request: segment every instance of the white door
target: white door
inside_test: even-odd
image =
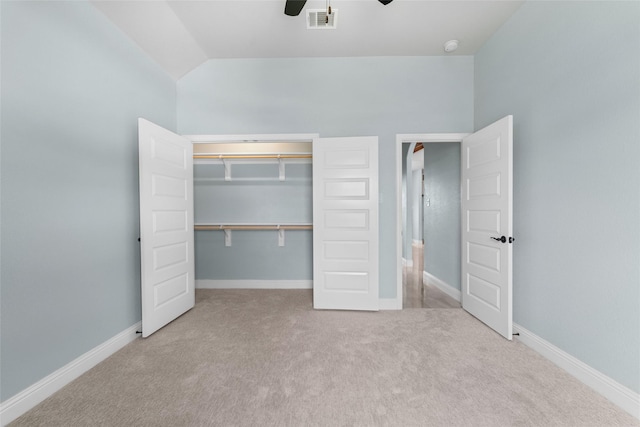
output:
[[[318,138],[313,140],[313,205],[314,309],[375,310],[379,309],[378,269],[378,137],[353,137],[349,138]]]
[[[512,116],[508,116],[465,138],[462,142],[462,284],[462,302],[463,308],[509,340],[512,339],[512,156],[513,137]]]
[[[142,334],[145,338],[193,307],[195,302],[194,279],[193,172],[192,145],[190,141],[144,119],[139,119],[139,168],[140,202],[142,305]]]

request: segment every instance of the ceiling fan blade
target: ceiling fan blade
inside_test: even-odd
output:
[[[377,0],[384,5],[386,5],[392,2],[394,0]]]
[[[286,0],[284,13],[289,16],[298,16],[301,12],[306,2],[306,0]]]

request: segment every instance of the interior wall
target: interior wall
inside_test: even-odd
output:
[[[508,114],[514,115],[514,233],[516,239],[513,254],[514,321],[537,335],[636,392],[640,392],[640,170],[640,94],[638,87],[640,70],[640,2],[582,2],[526,2],[480,50],[475,59],[475,128],[480,128]]]
[[[195,223],[235,223],[312,224],[312,163],[285,163],[285,181],[279,181],[279,166],[277,162],[259,163],[249,161],[241,164],[231,164],[231,181],[225,180],[223,164],[194,164],[194,179]],[[290,280],[311,279],[313,253],[312,248],[312,230],[286,230],[284,246],[278,246],[278,231],[244,231],[231,231],[231,246],[225,246],[225,233],[221,231],[195,231],[196,280]]]
[[[424,208],[424,270],[455,289],[461,290],[461,236],[460,232],[461,222],[460,190],[461,186],[460,175],[460,144],[456,142],[446,142],[442,143],[430,143],[424,144],[425,199]]]
[[[317,133],[322,137],[375,135],[379,137],[380,181],[380,295],[383,299],[396,297],[395,266],[396,252],[395,243],[396,217],[395,194],[395,135],[399,133],[452,132],[468,132],[472,130],[473,110],[473,58],[465,56],[446,57],[297,58],[275,59],[230,59],[210,60],[178,81],[178,130],[180,134]],[[300,263],[301,257],[287,259],[288,263]],[[196,263],[205,261],[198,258],[207,254],[200,252],[196,254]],[[301,279],[312,278],[311,269]],[[246,258],[240,257],[236,262],[246,262]]]
[[[0,3],[1,15],[2,156],[0,166],[2,203],[1,210],[1,366],[0,399],[5,400],[140,321],[140,275],[137,146],[137,117],[142,116],[170,129],[175,129],[175,86],[171,78],[146,56],[88,2],[6,2]]]

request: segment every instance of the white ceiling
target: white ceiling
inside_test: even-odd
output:
[[[99,0],[91,2],[166,70],[175,80],[209,59],[216,58],[342,57],[373,56],[411,56],[444,55],[443,44],[450,39],[459,39],[459,49],[452,55],[472,55],[522,4],[521,0],[484,1],[480,0],[465,1],[395,0],[386,7],[376,0],[330,0],[332,9],[338,9],[338,28],[334,30],[306,30],[306,8],[326,9],[326,0],[309,0],[299,17],[284,16],[284,0],[213,0],[143,1]]]

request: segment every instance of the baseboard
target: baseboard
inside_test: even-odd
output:
[[[195,281],[195,288],[198,289],[313,289],[313,280],[214,280],[204,279]]]
[[[17,418],[92,368],[137,338],[136,332],[140,329],[141,323],[139,322],[101,344],[19,393],[0,404],[0,425],[4,426]]]
[[[408,260],[404,258],[402,258],[402,265],[403,267],[412,268],[413,266],[413,260]]]
[[[640,419],[640,395],[624,386],[593,368],[519,325],[514,323],[513,328],[514,332],[519,333],[518,340],[542,355],[615,404],[620,407],[633,416]]]
[[[402,310],[402,301],[401,301],[397,298],[379,298],[379,309],[382,310]]]
[[[427,282],[433,285],[457,301],[461,303],[461,292],[457,289],[442,280],[431,274],[423,270],[423,282]]]

